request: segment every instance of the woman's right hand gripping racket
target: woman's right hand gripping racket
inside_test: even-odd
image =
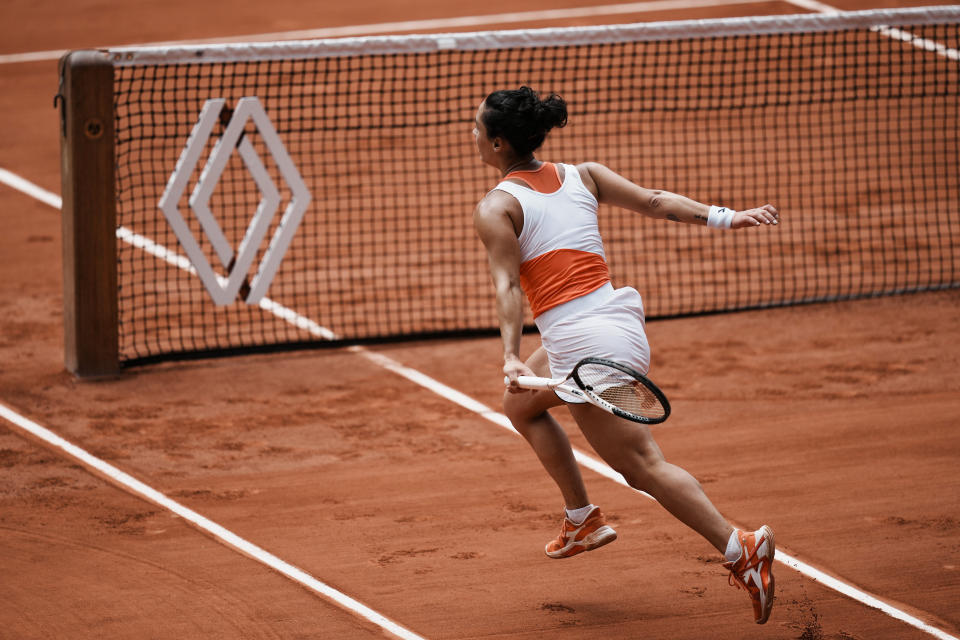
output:
[[[666,396],[655,384],[633,368],[618,362],[599,358],[585,358],[578,363],[567,378],[557,379],[523,376],[518,376],[518,384],[521,388],[535,390],[559,390],[587,401],[619,417],[639,423],[652,424],[661,423],[669,417],[671,409]]]

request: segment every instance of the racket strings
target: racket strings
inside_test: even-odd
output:
[[[651,419],[662,418],[665,414],[665,409],[658,396],[641,381],[623,371],[605,365],[592,363],[578,368],[578,375],[586,390],[608,403],[627,413]]]
[[[649,418],[663,417],[665,411],[658,398],[642,383],[635,381],[628,385],[619,385],[608,388],[598,394],[601,398],[627,412]]]

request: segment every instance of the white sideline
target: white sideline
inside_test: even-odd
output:
[[[648,2],[638,2],[575,8],[516,12],[486,15],[404,21],[255,34],[241,36],[148,43],[142,46],[167,46],[201,44],[225,44],[249,42],[266,42],[288,40],[302,40],[384,34],[415,31],[437,30],[528,22],[538,22],[599,16],[624,15],[740,4],[758,4],[765,0],[655,0]],[[57,60],[69,50],[50,50],[13,54],[0,55],[0,64],[7,64]]]
[[[60,450],[83,466],[96,471],[120,487],[176,514],[235,550],[251,557],[309,589],[398,637],[407,640],[423,640],[421,636],[417,635],[349,596],[329,586],[300,569],[290,564],[163,494],[110,464],[94,456],[33,421],[0,404],[0,416],[28,434]]]
[[[0,182],[1,182],[41,202],[58,210],[62,209],[62,201],[61,197],[44,189],[5,169],[0,168]]]
[[[825,586],[869,607],[874,608],[893,618],[941,640],[960,640],[957,636],[952,635],[884,601],[878,597],[819,570],[779,548],[774,559]],[[373,352],[361,346],[347,348],[372,362],[417,384],[512,432],[517,433],[507,417],[466,395],[416,370],[401,364],[382,354]],[[61,205],[61,198],[8,171],[0,169],[0,181],[58,209]],[[622,475],[616,472],[604,463],[578,450],[573,449],[578,463],[619,484],[629,487]],[[357,604],[365,610],[391,624],[395,624],[349,597],[334,590],[299,570],[264,552],[263,553],[277,561],[281,567],[290,567],[291,574],[272,565],[268,565],[302,584],[301,579],[307,579],[340,596],[346,601]],[[320,325],[284,307],[286,313],[277,316],[301,328]],[[165,259],[182,268],[183,263],[170,257],[178,254],[151,242]],[[418,638],[413,633],[398,627],[410,635],[397,635],[403,638]],[[224,538],[225,543],[241,551],[245,550]],[[7,410],[0,403],[0,415],[7,417]],[[387,629],[358,610],[358,614]],[[12,414],[24,421],[31,422],[17,414]],[[324,331],[334,335],[329,329],[319,327]],[[320,594],[314,586],[306,585]],[[60,438],[51,433],[54,438]]]

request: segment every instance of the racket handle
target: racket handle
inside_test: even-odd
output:
[[[518,376],[518,385],[522,388],[532,390],[548,390],[553,389],[564,381],[562,380],[556,380],[549,378],[544,378],[532,376]],[[504,384],[509,385],[509,378],[504,376]]]

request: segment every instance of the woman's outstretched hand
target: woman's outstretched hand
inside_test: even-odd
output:
[[[766,204],[761,207],[739,211],[735,213],[731,223],[731,228],[735,229],[759,226],[764,224],[771,225],[777,225],[779,222],[779,213],[776,208],[769,204]]]

